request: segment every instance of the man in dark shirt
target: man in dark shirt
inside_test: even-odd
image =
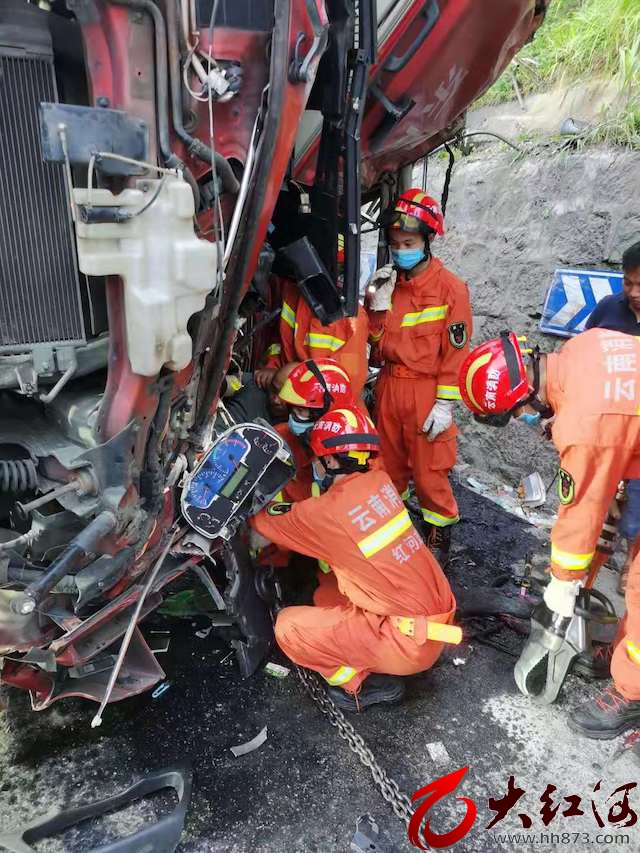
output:
[[[622,265],[624,275],[623,284],[623,293],[607,296],[599,302],[587,321],[586,328],[604,328],[640,337],[640,241],[630,246],[623,254]],[[640,480],[629,480],[626,485],[626,500],[618,528],[619,536],[627,542],[627,557],[619,577],[618,592],[624,593],[631,561],[635,553],[634,545],[640,532]]]
[[[623,294],[613,294],[602,299],[597,305],[587,321],[586,328],[605,328],[637,336],[640,336],[640,241],[630,246],[624,253],[622,259],[623,275]]]

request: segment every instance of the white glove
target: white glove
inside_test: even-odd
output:
[[[437,400],[426,419],[422,427],[422,431],[427,434],[428,441],[432,441],[439,435],[451,426],[453,422],[452,410],[453,406],[453,401]]]
[[[368,307],[373,311],[388,311],[392,306],[392,295],[395,287],[397,276],[397,272],[390,263],[374,272],[368,284],[367,289],[369,294]]]
[[[255,553],[261,550],[271,544],[270,540],[263,536],[256,530],[253,528],[249,528],[249,540],[250,550]]]
[[[570,618],[574,615],[575,602],[583,582],[581,581],[564,581],[552,576],[550,581],[545,589],[543,597],[544,601],[548,608],[563,617]]]

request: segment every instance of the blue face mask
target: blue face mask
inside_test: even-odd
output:
[[[298,419],[292,414],[290,414],[288,420],[288,425],[292,433],[297,436],[302,436],[313,427],[313,421],[302,421]]]
[[[391,250],[391,255],[394,266],[404,270],[410,270],[426,258],[424,249],[402,249],[400,250]]]
[[[541,419],[541,413],[531,414],[525,412],[518,416],[517,421],[525,424],[531,427],[535,427],[539,426]]]
[[[322,492],[326,491],[331,484],[333,478],[330,473],[325,471],[322,475],[316,467],[316,462],[312,462],[312,475],[314,481]]]

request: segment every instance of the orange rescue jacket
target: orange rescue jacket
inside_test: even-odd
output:
[[[606,329],[591,329],[564,344],[561,350],[546,356],[547,397],[556,415],[552,430],[553,441],[560,455],[558,490],[561,504],[551,537],[551,565],[553,574],[561,579],[576,580],[585,576],[593,556],[607,511],[621,479],[640,476],[640,339]]]
[[[433,257],[425,271],[414,277],[409,277],[399,271],[392,299],[392,308],[386,312],[371,312],[370,317],[370,340],[377,345],[378,353],[387,364],[403,365],[410,374],[436,378],[436,398],[446,400],[460,400],[458,381],[459,369],[467,353],[472,330],[472,317],[467,285],[448,270],[438,258]]]
[[[446,615],[455,609],[455,600],[445,575],[413,526],[401,499],[387,474],[380,470],[361,474],[351,474],[333,485],[323,495],[292,504],[272,504],[253,518],[250,523],[261,534],[276,544],[328,563],[335,573],[340,591],[358,607],[379,615]]]

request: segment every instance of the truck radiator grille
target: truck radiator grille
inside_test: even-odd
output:
[[[32,55],[1,44],[0,49],[0,351],[28,349],[39,343],[84,343],[85,335],[73,232],[69,216],[63,164],[43,163],[39,127],[39,103],[57,101],[52,57]]]

